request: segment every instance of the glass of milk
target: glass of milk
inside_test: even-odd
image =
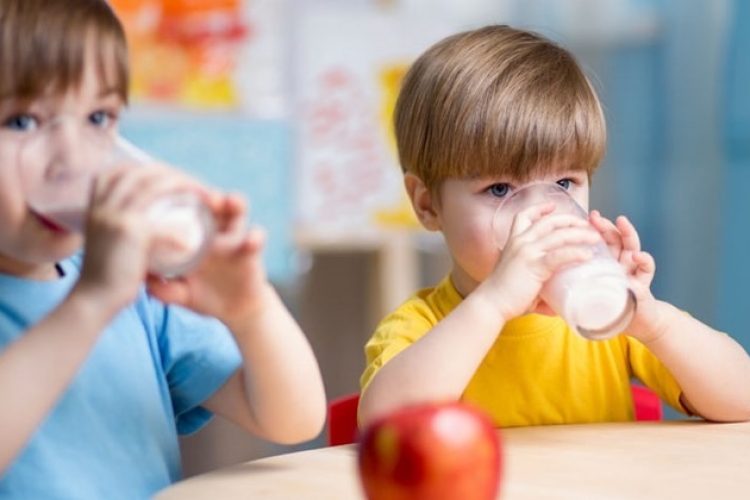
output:
[[[540,297],[580,335],[591,340],[603,340],[621,333],[629,325],[636,310],[637,302],[624,271],[611,254],[605,243],[602,241],[590,247],[594,255],[590,260],[560,268],[543,286]],[[492,230],[500,248],[505,246],[513,219],[518,212],[532,205],[551,202],[556,206],[555,213],[574,214],[587,220],[587,213],[570,195],[567,190],[554,183],[535,183],[521,187],[508,196],[495,211]]]
[[[19,165],[27,202],[31,210],[50,222],[60,230],[83,233],[86,219],[93,178],[97,171],[121,163],[144,164],[155,161],[145,153],[121,137],[87,123],[81,124],[73,116],[62,116],[49,121],[36,130],[29,131],[19,153]],[[148,210],[143,229],[151,233],[152,240],[148,258],[150,272],[168,278],[184,275],[197,264],[207,249],[214,232],[213,216],[195,193],[180,192],[159,198]]]

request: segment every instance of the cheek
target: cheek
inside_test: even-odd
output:
[[[502,216],[493,218],[492,231],[493,243],[495,244],[496,248],[501,249],[505,247],[509,236],[513,220],[510,216]]]
[[[455,224],[445,227],[443,232],[451,254],[460,266],[473,275],[483,275],[487,269],[491,269],[499,254],[499,250],[489,221],[466,219]],[[479,278],[482,276],[473,276]]]
[[[588,214],[589,210],[589,194],[588,187],[581,187],[571,194],[576,201]]]
[[[491,241],[493,232],[491,218],[487,217],[483,217],[477,214],[464,212],[457,217],[444,221],[443,230],[446,237],[460,245],[469,246],[484,246],[486,242]]]
[[[22,188],[18,173],[17,165],[13,162],[8,160],[7,156],[4,156],[0,150],[0,204],[5,212],[9,210],[17,212],[25,209],[25,193]]]

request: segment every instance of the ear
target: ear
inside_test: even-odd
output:
[[[424,228],[430,231],[437,231],[441,229],[436,204],[437,201],[433,195],[420,178],[410,173],[406,173],[404,177],[404,183],[415,213],[418,219]]]

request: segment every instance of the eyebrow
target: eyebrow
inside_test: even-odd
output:
[[[119,92],[117,88],[115,87],[108,87],[103,89],[99,92],[98,97],[103,98],[108,97],[112,95],[117,95],[119,98]]]

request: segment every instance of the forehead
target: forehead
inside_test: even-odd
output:
[[[59,84],[51,83],[36,96],[20,100],[25,106],[34,109],[45,109],[50,112],[75,112],[96,104],[103,99],[108,99],[114,104],[124,104],[122,99],[112,71],[107,71],[102,68],[92,59],[87,59],[83,66],[81,74],[77,81],[70,83],[66,88]]]

